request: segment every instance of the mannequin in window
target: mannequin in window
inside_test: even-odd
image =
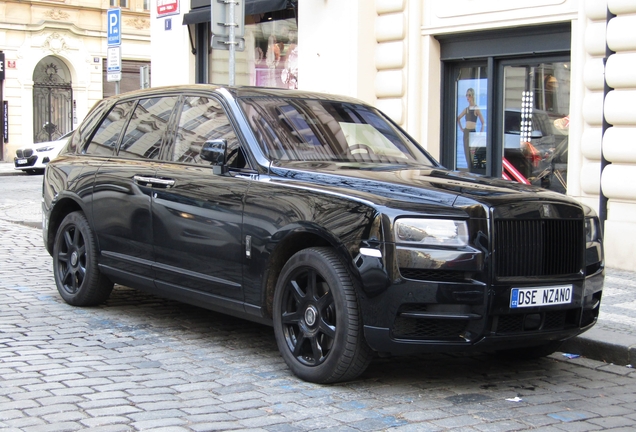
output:
[[[479,108],[475,102],[475,93],[473,88],[468,88],[466,94],[468,105],[457,117],[457,123],[463,133],[464,150],[468,168],[471,170],[473,166],[473,162],[470,149],[469,137],[471,132],[476,132],[477,120],[478,118],[480,122],[480,132],[483,132],[484,122],[483,116]],[[465,116],[465,123],[462,127],[461,120]]]

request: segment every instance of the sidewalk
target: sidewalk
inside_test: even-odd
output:
[[[636,272],[631,272],[608,268],[606,272],[605,286],[602,299],[600,316],[597,323],[592,329],[576,338],[566,341],[561,348],[564,353],[577,354],[592,359],[620,365],[636,365]],[[14,169],[13,163],[0,162],[0,176],[14,175],[27,176],[27,174]],[[34,211],[40,212],[39,208],[26,210],[22,209],[16,210],[16,216],[27,213],[32,215]]]
[[[12,162],[8,162],[0,161],[0,175],[10,175],[15,173],[16,174],[25,174],[20,171],[14,169],[14,165]]]
[[[0,161],[0,176],[15,175],[29,175],[25,172],[20,170],[16,170],[14,167],[14,163],[12,162],[8,162]]]

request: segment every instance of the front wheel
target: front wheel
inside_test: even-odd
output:
[[[306,381],[318,383],[329,383],[350,380],[361,374],[367,368],[373,353],[364,340],[363,331],[356,294],[351,276],[343,263],[332,248],[309,248],[296,253],[284,266],[278,281],[274,297],[273,311],[274,315],[274,328],[277,344],[283,358],[294,374]]]
[[[97,252],[93,233],[83,213],[79,212],[74,212],[67,215],[63,220],[56,233],[53,252],[53,259],[54,275],[57,288],[61,296],[67,303],[77,306],[93,306],[104,302],[109,296],[113,288],[113,283],[106,277],[101,274],[97,266]]]

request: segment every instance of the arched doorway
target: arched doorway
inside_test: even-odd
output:
[[[72,130],[73,120],[71,75],[69,69],[63,61],[53,56],[47,56],[38,62],[33,75],[33,96],[34,142],[51,141]]]

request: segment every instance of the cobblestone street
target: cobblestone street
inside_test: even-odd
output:
[[[547,359],[523,363],[508,363],[485,356],[434,355],[375,360],[359,380],[339,385],[323,386],[301,382],[290,373],[277,351],[271,328],[117,286],[105,307],[77,309],[62,302],[53,283],[50,258],[42,246],[40,230],[0,220],[0,427],[6,430],[36,431],[97,430],[112,431],[127,430],[204,431],[237,429],[277,431],[333,430],[346,431],[397,430],[455,430],[490,431],[521,430],[633,430],[636,426],[636,374],[633,369],[580,358],[568,360],[559,353]]]

